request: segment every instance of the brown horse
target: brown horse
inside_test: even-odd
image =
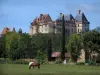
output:
[[[29,64],[29,68],[30,70],[32,66],[33,68],[37,66],[39,70],[40,68],[40,63],[30,62]]]

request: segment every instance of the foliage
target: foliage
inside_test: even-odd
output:
[[[85,65],[85,63],[83,62],[79,62],[75,65]]]
[[[12,32],[16,32],[15,28],[13,28]]]
[[[94,30],[91,31],[83,34],[84,41],[84,45],[85,44],[90,41],[92,41],[95,45],[96,43],[100,45],[100,38],[99,40],[100,36],[100,32],[98,32]]]
[[[94,30],[98,32],[100,32],[100,26],[99,26],[94,29]]]
[[[70,36],[67,46],[68,51],[71,55],[71,57],[72,61],[76,61],[79,55],[80,55],[81,45],[82,40],[80,35],[74,34]]]
[[[47,48],[48,37],[49,36],[45,34],[41,35],[43,34],[38,34],[34,36],[32,36],[32,39],[36,45],[36,48],[42,51],[42,52],[46,50]]]
[[[10,32],[6,34],[2,37],[5,38],[5,42],[6,46],[5,47],[6,49],[10,49],[10,46],[13,40],[15,39],[19,39],[20,37],[20,35],[15,32]]]
[[[0,41],[0,57],[6,57],[5,52],[6,54],[5,49],[5,45],[4,40],[1,36]]]
[[[36,53],[35,49],[36,51],[34,41],[33,42],[29,35],[25,33],[21,34],[19,34],[15,32],[11,32],[9,33],[8,33],[5,35],[1,37],[5,40],[3,41],[5,45],[5,52],[2,54],[6,53],[7,57],[8,57],[13,60],[15,60],[21,58],[25,58],[25,57],[29,58],[33,57],[33,53],[35,57]]]
[[[38,50],[36,58],[39,63],[42,64],[43,64],[46,58],[45,59],[46,56],[43,52],[39,51]]]
[[[12,64],[29,64],[29,62],[24,60],[19,59],[17,60],[11,61]]]
[[[8,58],[10,58],[12,60],[19,59],[19,55],[18,44],[18,39],[13,39],[12,43],[10,44],[10,48],[8,52]],[[16,41],[16,42],[15,43],[15,41]]]
[[[37,34],[32,36],[32,38],[29,34],[25,33],[22,33],[20,34],[13,31],[14,32],[9,32],[1,37],[0,40],[0,57],[6,58],[10,58],[11,60],[15,60],[23,58],[35,58],[35,57],[37,58],[39,62],[43,63],[45,59],[43,58],[46,57],[45,53],[47,54],[48,51],[48,56],[50,59],[50,56],[53,50],[54,51],[61,51],[62,55],[63,58],[64,56],[65,50],[64,46],[65,42],[65,39],[64,34],[51,34],[53,33],[45,34]],[[95,61],[95,60],[89,55],[95,51],[96,52],[100,54],[100,32],[96,30],[91,30],[93,31],[90,31],[80,35],[81,34],[72,34],[69,38],[66,43],[67,43],[66,47],[67,47],[68,52],[70,52],[72,60],[75,61],[76,61],[76,60],[80,54],[80,51],[82,48],[89,53],[88,55],[91,57],[86,59],[90,59],[91,61]],[[40,50],[40,53],[36,51]],[[42,55],[41,53],[42,51]],[[63,22],[62,23],[63,25]]]
[[[10,32],[2,36],[1,40],[0,38],[1,43],[0,44],[0,49],[1,47],[0,51],[2,55],[2,57],[7,58],[9,57],[10,59],[14,60],[22,58],[35,58],[37,54],[38,49],[39,50],[44,53],[46,53],[47,48],[50,48],[50,43],[51,45],[51,46],[54,51],[56,50],[60,50],[60,42],[61,36],[60,38],[59,34],[38,34],[31,37],[30,35],[26,33],[22,33],[20,34],[13,31],[14,32]],[[49,38],[50,36],[52,41],[48,43]],[[3,48],[4,46],[4,50]]]
[[[52,60],[51,59],[52,49],[52,43],[51,36],[48,41],[47,51],[48,57],[48,61]]]
[[[84,38],[83,42],[85,46],[85,49],[88,51],[89,55],[89,61],[92,61],[90,60],[94,61],[94,59],[92,59],[93,55],[91,57],[91,55],[94,51],[100,54],[100,49],[99,51],[100,47],[100,32],[96,31],[97,30],[93,30],[89,32],[83,34],[83,38]],[[96,59],[96,58],[95,57],[95,59]]]
[[[60,59],[58,59],[54,62],[57,64],[61,64],[62,62],[62,60]]]
[[[22,33],[22,29],[20,28],[18,32],[19,34]]]
[[[62,18],[61,22],[62,20],[62,36],[61,49],[61,59],[64,60],[65,58],[64,54],[65,56],[65,23],[64,16],[63,14],[61,18]]]

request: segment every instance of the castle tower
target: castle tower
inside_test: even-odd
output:
[[[82,13],[80,9],[79,11],[78,9],[77,14],[75,18],[76,28],[76,32],[79,33],[83,33],[89,31],[89,24],[90,24],[86,17],[85,17],[84,13]]]

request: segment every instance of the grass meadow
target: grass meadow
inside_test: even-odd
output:
[[[0,75],[100,75],[100,66],[85,66],[71,65],[56,65],[58,64],[54,65],[56,64],[48,65],[41,65],[40,69],[38,71],[38,69],[36,66],[35,69],[30,69],[29,71],[28,66],[29,65],[19,64],[0,64]]]

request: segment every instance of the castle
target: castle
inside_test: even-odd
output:
[[[39,18],[36,17],[33,21],[30,26],[30,30],[29,34],[32,35],[40,33],[61,33],[62,26],[61,23],[61,17],[60,17],[59,17],[54,21],[53,22],[49,14],[40,14]],[[83,12],[82,13],[80,9],[79,11],[78,9],[77,14],[75,18],[71,15],[73,14],[64,15],[65,23],[65,32],[67,36],[68,36],[73,33],[83,33],[89,31],[89,25],[90,23],[85,16]],[[61,13],[60,13],[60,16],[63,14]]]

